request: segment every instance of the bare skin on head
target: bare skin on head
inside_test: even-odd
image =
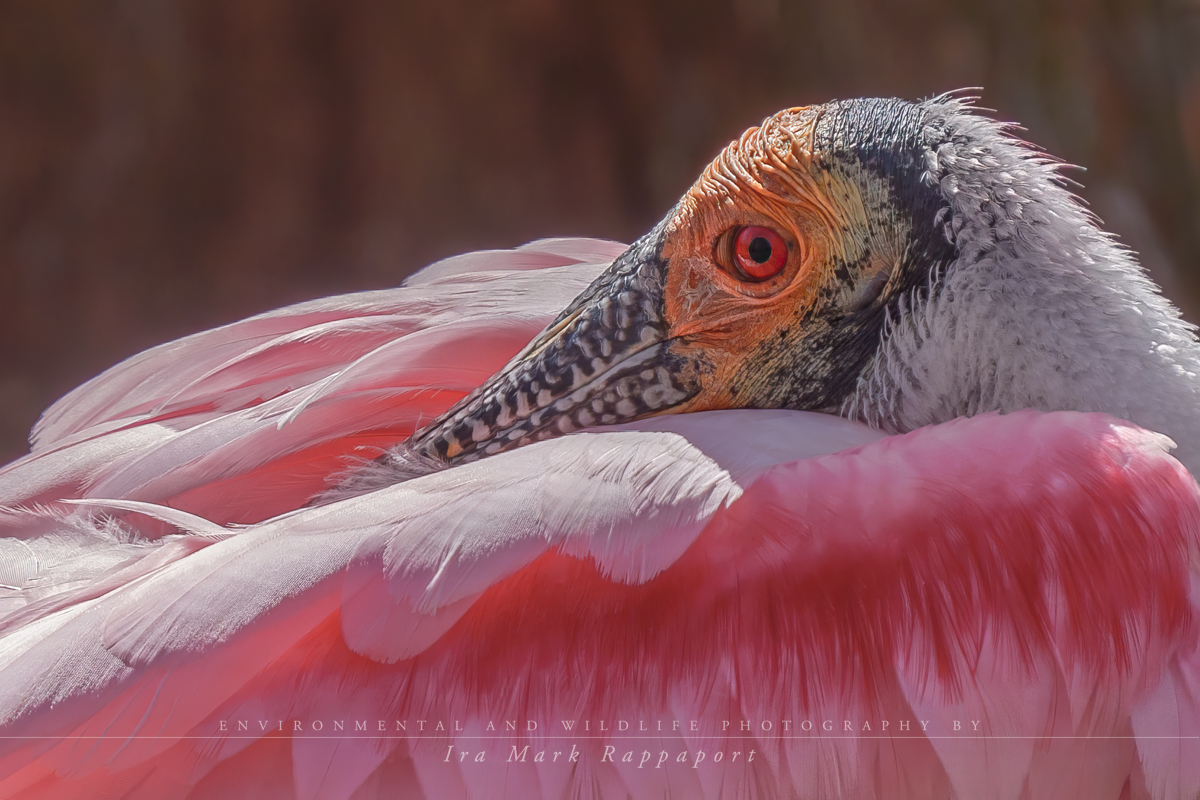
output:
[[[824,168],[813,153],[813,132],[822,110],[821,106],[783,110],[730,144],[708,167],[678,205],[667,224],[662,253],[669,265],[665,290],[665,315],[678,352],[699,351],[712,368],[700,378],[704,390],[671,413],[738,407],[745,404],[732,393],[744,383],[743,358],[761,342],[785,336],[812,314],[821,296],[845,283],[836,266],[860,262],[863,249],[859,232],[867,229],[867,210],[858,184]],[[733,239],[737,231],[748,226],[761,226],[778,232],[789,250],[786,265],[770,278],[750,282],[733,265]],[[852,279],[855,284],[869,283],[890,264],[874,258]]]
[[[869,161],[879,155],[858,150],[856,119],[835,105],[781,111],[726,147],[662,221],[624,253],[501,373],[414,437],[396,455],[397,462],[433,468],[471,460],[594,425],[609,425],[661,414],[732,408],[790,408],[837,413],[874,352],[891,303],[917,272],[901,269],[913,226],[908,211],[896,202],[892,173]],[[911,124],[885,130],[886,145],[911,162]]]

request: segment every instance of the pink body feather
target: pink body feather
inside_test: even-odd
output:
[[[555,798],[565,797],[1194,798],[1200,791],[1200,653],[1196,625],[1200,490],[1160,436],[1098,413],[984,415],[890,437],[835,417],[784,411],[729,411],[660,418],[556,439],[318,507],[307,505],[340,472],[400,441],[500,368],[622,248],[589,240],[551,240],[506,253],[472,254],[434,266],[401,289],[306,303],[153,349],[82,386],[45,414],[31,455],[0,471],[1,557],[0,722],[0,797]]]

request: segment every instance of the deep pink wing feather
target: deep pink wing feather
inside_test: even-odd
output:
[[[500,367],[589,274],[587,245],[557,243],[529,260],[540,285],[488,267],[516,257],[473,254],[459,273],[446,266],[387,296],[339,299],[329,317],[287,312],[135,359],[47,416],[38,451],[0,476],[9,498],[102,497],[122,524],[97,528],[83,512],[11,513],[0,520],[23,539],[0,553],[26,587],[9,595],[0,636],[0,797],[777,797],[1194,797],[1200,789],[1196,740],[1200,659],[1195,621],[1200,490],[1158,437],[1101,415],[1027,413],[973,418],[890,438],[840,419],[791,412],[736,411],[669,417],[548,442],[319,508],[298,508],[360,440],[384,446]],[[505,319],[519,305],[528,312],[500,345],[477,347],[481,319]],[[58,481],[54,465],[76,452],[85,465]],[[336,722],[370,727],[329,735]],[[612,731],[622,720],[651,730]]]

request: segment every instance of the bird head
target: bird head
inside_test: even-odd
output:
[[[406,443],[406,453],[437,465],[460,463],[580,429],[630,421],[653,415],[732,408],[783,408],[845,414],[896,432],[984,411],[1023,408],[1105,410],[1163,431],[1156,408],[1140,414],[1112,384],[1148,379],[1144,370],[1200,372],[1191,332],[1127,253],[1104,234],[1063,185],[1053,163],[960,100],[942,96],[919,104],[889,99],[862,99],[781,111],[727,146],[661,222],[624,252],[508,366]],[[1089,373],[1127,348],[1134,372],[1109,363],[1097,378]],[[1189,362],[1177,355],[1186,342]]]

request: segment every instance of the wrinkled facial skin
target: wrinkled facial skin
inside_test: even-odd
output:
[[[780,112],[727,146],[662,222],[625,252],[511,364],[404,445],[404,459],[437,467],[460,463],[586,427],[630,421],[652,415],[729,408],[788,408],[838,413],[878,348],[887,315],[908,293],[926,288],[930,273],[953,258],[952,247],[935,230],[944,199],[920,178],[925,141],[921,107],[900,101],[860,100]],[[736,245],[738,233],[753,225],[779,235],[771,240],[786,247],[786,260],[774,275],[751,277],[738,263],[756,267]]]
[[[835,412],[858,374],[845,370],[846,348],[861,344],[873,351],[878,343],[879,299],[899,281],[900,243],[907,234],[907,222],[892,212],[886,192],[870,196],[863,188],[869,183],[840,164],[821,165],[810,152],[821,109],[798,109],[779,114],[728,147],[683,198],[668,226],[662,252],[667,262],[666,315],[676,351],[708,366],[700,392],[678,412],[737,407],[782,407]],[[724,233],[750,224],[777,230],[789,245],[789,263],[777,276],[762,282],[745,282],[714,259]],[[869,241],[873,219],[889,225],[888,235]]]

